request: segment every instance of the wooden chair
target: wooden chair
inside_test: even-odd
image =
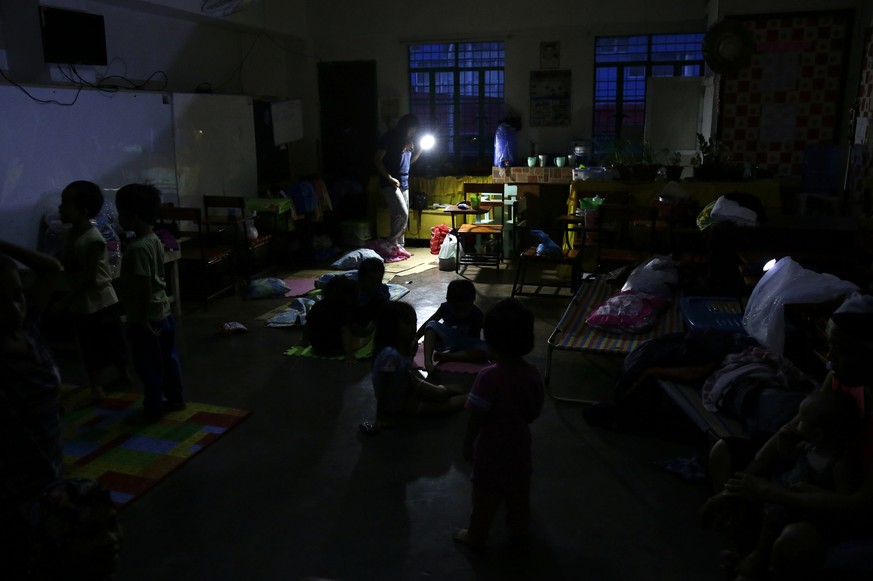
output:
[[[275,269],[272,246],[273,234],[259,232],[256,238],[248,238],[246,230],[245,198],[240,196],[226,196],[204,195],[203,198],[206,217],[204,221],[209,235],[218,235],[222,243],[230,243],[240,256],[239,264],[247,288],[251,279]],[[229,236],[224,235],[229,232]]]
[[[523,249],[519,253],[511,296],[540,296],[567,297],[560,292],[563,287],[569,289],[570,295],[574,295],[582,279],[580,248],[570,244],[566,235],[568,225],[559,221],[559,217],[566,214],[566,201],[563,197],[543,196],[538,188],[523,190],[519,188],[517,215],[517,238]],[[530,236],[532,230],[540,230],[561,247],[561,256],[540,255],[536,252],[539,241]],[[551,294],[543,292],[545,288],[555,289]]]
[[[178,207],[163,205],[159,211],[159,220],[155,228],[163,227],[183,238],[191,237],[180,244],[180,260],[184,276],[186,272],[194,272],[196,276],[187,276],[185,289],[198,288],[204,307],[208,308],[209,301],[234,288],[232,273],[233,269],[233,250],[227,246],[211,246],[203,229],[202,211],[198,208]]]
[[[465,201],[469,202],[471,194],[489,194],[489,200],[480,202],[480,206],[489,211],[479,216],[473,224],[465,222],[460,225],[457,232],[460,245],[457,264],[458,271],[462,266],[473,265],[493,265],[499,268],[504,256],[503,240],[504,226],[504,185],[492,183],[463,183]],[[500,209],[499,218],[496,218],[498,208]],[[479,250],[474,250],[478,242]]]

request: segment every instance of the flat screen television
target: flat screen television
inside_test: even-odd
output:
[[[62,63],[88,65],[107,65],[107,57],[105,36],[104,19],[102,15],[45,6],[39,6],[44,61],[48,63]]]

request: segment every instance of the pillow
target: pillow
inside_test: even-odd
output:
[[[357,269],[364,260],[368,258],[376,258],[383,260],[381,256],[374,250],[366,248],[362,248],[347,253],[330,265],[331,269],[342,270],[346,270]]]
[[[250,298],[261,298],[277,296],[282,296],[290,290],[283,280],[278,278],[261,278],[250,281],[248,292]]]

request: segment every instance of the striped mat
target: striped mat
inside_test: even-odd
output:
[[[670,333],[684,331],[685,327],[675,301],[662,313],[656,326],[648,332],[636,334],[607,331],[591,327],[584,321],[589,313],[601,303],[617,291],[601,280],[588,282],[582,284],[550,337],[548,342],[551,347],[556,349],[578,351],[590,351],[602,353],[627,354],[644,341]]]

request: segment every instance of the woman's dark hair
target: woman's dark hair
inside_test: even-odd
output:
[[[84,180],[78,180],[69,184],[64,188],[63,193],[72,194],[73,198],[72,202],[75,207],[81,211],[85,212],[89,218],[94,218],[99,213],[103,206],[104,202],[104,198],[99,186],[92,182]]]
[[[411,128],[416,128],[420,127],[418,118],[413,114],[404,114],[398,121],[396,128],[404,133]]]
[[[531,352],[534,347],[534,318],[532,312],[519,301],[513,298],[507,298],[501,300],[487,311],[483,323],[484,338],[490,349],[499,355],[510,358],[519,358]]]
[[[153,225],[157,222],[161,203],[161,192],[155,187],[148,184],[128,184],[119,189],[116,195],[116,205],[119,211],[129,212],[141,219],[145,223]]]
[[[381,305],[375,318],[376,326],[374,337],[374,352],[378,353],[387,347],[396,347],[399,340],[398,323],[404,319],[416,320],[416,312],[414,308],[411,304],[400,301],[390,301]]]
[[[353,305],[357,294],[357,286],[356,282],[347,276],[337,275],[330,279],[324,287],[322,300]]]
[[[467,279],[454,279],[448,285],[446,293],[446,302],[475,301],[476,295],[476,291],[474,283]]]

